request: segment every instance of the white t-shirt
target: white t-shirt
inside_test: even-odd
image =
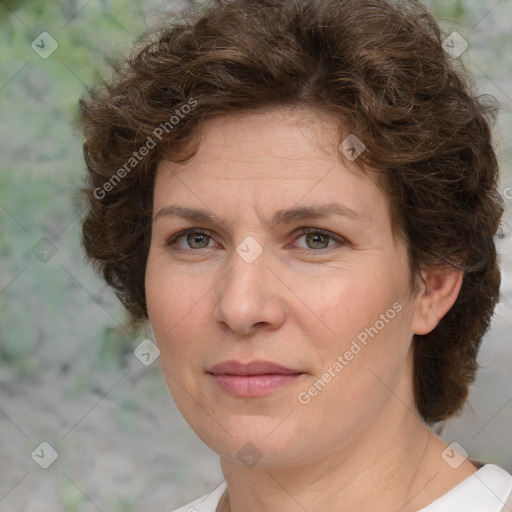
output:
[[[512,512],[512,476],[502,468],[493,464],[486,464],[442,496],[426,507],[417,512]],[[226,481],[210,493],[172,512],[215,512],[222,496],[227,487]]]

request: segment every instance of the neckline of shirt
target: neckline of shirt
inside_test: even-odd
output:
[[[454,510],[461,512],[498,512],[502,511],[505,503],[512,493],[512,475],[497,465],[491,464],[485,464],[481,468],[458,484],[446,493],[427,506],[417,512],[448,512]]]
[[[486,464],[436,500],[417,512],[451,512],[455,509],[459,512],[501,512],[507,500],[512,498],[512,475],[497,465],[491,464]],[[227,488],[227,484],[224,480],[220,485],[207,495],[189,505],[206,507],[210,510],[215,511],[224,492]]]

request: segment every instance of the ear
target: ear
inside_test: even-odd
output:
[[[461,288],[463,279],[463,272],[447,267],[439,267],[432,271],[422,273],[424,282],[416,298],[415,310],[413,322],[413,333],[421,335],[426,334],[432,331],[437,325],[441,319],[449,310],[455,302]]]

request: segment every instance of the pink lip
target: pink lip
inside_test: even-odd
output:
[[[208,371],[221,389],[234,396],[247,397],[259,397],[264,396],[294,381],[304,373],[294,369],[287,368],[278,364],[266,361],[255,361],[245,364],[235,361],[227,361],[216,365]]]
[[[298,374],[302,373],[301,371],[285,367],[276,363],[268,362],[270,361],[257,360],[247,363],[242,363],[234,360],[230,360],[218,364],[213,367],[207,372],[218,375],[244,375],[242,376],[253,375],[282,374]]]

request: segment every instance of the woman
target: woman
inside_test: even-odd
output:
[[[182,415],[201,439],[219,455],[225,482],[210,494],[178,510],[236,512],[322,510],[457,512],[496,511],[512,508],[512,478],[502,467],[472,461],[458,444],[447,445],[431,428],[462,410],[477,368],[476,357],[499,295],[500,276],[494,242],[503,209],[497,189],[498,168],[485,106],[475,98],[451,54],[444,50],[437,22],[418,3],[377,0],[236,0],[187,15],[137,51],[112,82],[81,105],[88,176],[83,241],[87,255],[121,299],[135,322],[150,322],[167,385]]]

